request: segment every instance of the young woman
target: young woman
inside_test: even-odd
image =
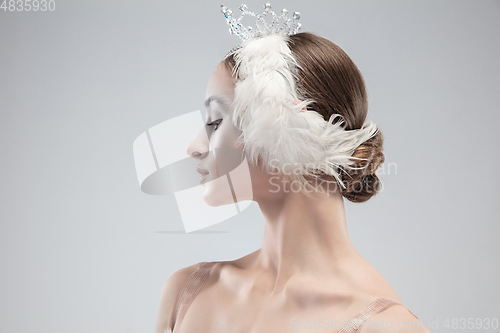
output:
[[[374,196],[381,187],[375,170],[384,162],[382,132],[373,125],[363,127],[368,109],[364,80],[358,68],[340,47],[330,41],[312,33],[296,33],[250,38],[222,61],[209,79],[207,90],[207,127],[187,147],[187,154],[198,161],[198,171],[203,175],[204,199],[215,207],[223,203],[215,181],[220,175],[217,154],[209,152],[222,148],[238,149],[248,160],[253,199],[259,206],[266,221],[262,248],[234,261],[203,262],[179,270],[170,277],[163,288],[157,324],[157,333],[286,332],[429,332],[402,303],[395,291],[377,270],[361,256],[350,241],[346,224],[344,198],[354,202],[363,202]],[[335,115],[341,115],[346,127],[335,127]],[[315,162],[324,157],[330,162],[321,166]],[[286,167],[292,164],[296,166],[291,174]],[[309,161],[314,166],[304,166]]]

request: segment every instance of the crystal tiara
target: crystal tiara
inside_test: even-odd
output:
[[[282,32],[288,35],[296,34],[301,29],[301,24],[297,22],[300,18],[300,12],[293,12],[292,18],[288,18],[288,9],[281,9],[281,15],[276,14],[271,8],[271,4],[267,2],[264,6],[264,12],[261,14],[249,11],[247,5],[243,4],[239,7],[240,11],[242,12],[239,18],[232,17],[233,12],[222,4],[221,5],[221,10],[224,15],[229,26],[229,30],[230,34],[236,34],[243,41],[251,37],[266,35],[273,33]],[[251,16],[256,18],[256,23],[255,28],[251,26],[244,27],[241,23],[241,19],[246,16]],[[272,15],[272,20],[270,24],[265,21],[266,15]]]

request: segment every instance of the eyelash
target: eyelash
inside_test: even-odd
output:
[[[210,123],[206,124],[208,126],[217,125],[217,128],[214,129],[215,132],[219,127],[222,121],[222,119],[217,119],[219,120],[216,120]]]

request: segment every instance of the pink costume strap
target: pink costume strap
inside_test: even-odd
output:
[[[362,311],[357,315],[351,318],[347,324],[343,326],[340,330],[335,331],[335,333],[354,333],[359,332],[365,322],[371,317],[385,310],[394,305],[404,305],[398,301],[388,298],[379,298],[374,301],[369,305]],[[418,319],[409,309],[407,309],[410,313]]]
[[[180,293],[174,312],[175,320],[173,329],[172,333],[178,333],[183,319],[189,307],[194,299],[197,295],[200,290],[203,283],[208,276],[210,272],[212,267],[216,262],[201,262],[195,271],[189,276]]]

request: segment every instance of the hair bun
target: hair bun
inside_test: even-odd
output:
[[[362,169],[352,170],[346,170],[347,174],[343,174],[342,180],[346,188],[342,190],[342,195],[351,202],[361,203],[366,201],[379,192],[381,187],[381,182],[376,173],[379,166],[385,161],[385,157],[383,153],[383,149],[384,137],[382,132],[378,129],[377,133],[371,138],[359,146],[351,156],[366,159],[364,160],[355,160],[353,167]]]

